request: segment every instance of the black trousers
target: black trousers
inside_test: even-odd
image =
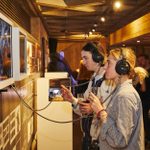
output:
[[[82,143],[82,150],[89,150],[89,148],[91,144],[91,137],[88,137],[86,134],[83,138]]]
[[[143,101],[142,99],[143,113],[144,124],[145,134],[145,139],[146,141],[150,141],[150,128],[149,130],[150,126],[150,120],[149,115],[150,103],[150,99],[144,99]]]
[[[82,150],[89,150],[89,146],[91,145],[91,141],[90,130],[93,117],[92,118],[90,114],[89,117],[83,118],[82,121],[82,127],[81,125],[83,133],[82,146]]]

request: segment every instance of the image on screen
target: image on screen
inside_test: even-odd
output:
[[[12,77],[12,43],[11,39],[12,41],[11,29],[12,29],[10,25],[6,22],[0,18],[0,79],[1,81]]]
[[[63,99],[61,91],[61,85],[63,85],[67,87],[70,87],[71,85],[70,78],[60,78],[56,79],[50,79],[49,82],[49,100],[56,101],[62,100],[60,101],[64,100]]]
[[[58,97],[56,98],[61,97],[61,89],[59,88],[49,88],[49,98],[51,98],[52,99]]]

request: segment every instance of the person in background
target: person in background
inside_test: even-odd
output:
[[[150,119],[149,115],[150,107],[150,70],[149,59],[148,55],[144,54],[143,54],[139,56],[138,55],[137,64],[140,66],[146,69],[148,73],[149,76],[146,77],[142,84],[137,84],[136,88],[138,92],[140,95],[142,101],[143,111],[144,122],[145,136],[145,142],[146,148],[149,147],[150,149],[150,128],[149,130],[150,124]]]
[[[130,76],[131,80],[132,78],[133,86],[136,88],[138,84],[141,86],[142,86],[144,81],[147,76],[148,78],[148,74],[147,70],[143,69],[145,68],[140,67],[136,67],[135,69],[134,67],[134,71]],[[142,91],[146,90],[145,89],[145,86],[141,87],[143,88]]]
[[[68,72],[68,76],[69,76],[71,80],[71,84],[74,85],[76,84],[76,81],[73,75],[73,71],[71,69],[69,65],[65,59],[64,56],[63,57],[60,53],[54,52],[56,53],[52,53],[50,56],[50,61],[48,65],[48,72]],[[74,91],[74,89],[71,90]]]
[[[67,73],[71,74],[71,70],[69,66],[65,60],[64,57],[59,54],[60,53],[54,52],[56,53],[52,53],[50,56],[50,61],[48,65],[48,72],[69,72]]]
[[[112,87],[111,82],[104,84],[104,73],[105,71],[103,65],[104,65],[105,57],[103,54],[103,50],[102,47],[99,47],[100,51],[98,51],[98,49],[94,43],[89,42],[82,48],[81,55],[83,61],[83,65],[90,71],[93,71],[94,73],[89,82],[88,87],[84,94],[84,98],[82,99],[78,99],[75,97],[73,95],[70,90],[69,90],[65,87],[62,84],[62,95],[64,98],[66,100],[72,103],[75,114],[76,113],[82,116],[87,116],[82,119],[82,129],[83,133],[82,150],[88,150],[90,149],[93,138],[95,139],[97,137],[92,137],[93,135],[91,137],[90,131],[92,129],[94,129],[95,132],[95,128],[91,128],[91,123],[93,127],[94,123],[92,122],[93,118],[93,111],[91,107],[91,105],[88,100],[89,92],[93,91],[99,98],[102,97],[108,97],[108,96],[112,90]]]
[[[137,65],[146,69],[147,71],[150,67],[150,65],[149,56],[146,54],[142,54],[138,56],[137,59]]]
[[[143,117],[142,106],[139,94],[135,89],[132,82],[131,77],[134,73],[135,66],[136,62],[136,58],[135,54],[133,50],[129,48],[115,48],[110,51],[108,58],[107,65],[105,65],[106,72],[105,73],[105,78],[113,80],[115,82],[116,86],[108,105],[104,109],[104,107],[97,96],[91,92],[88,98],[91,104],[93,110],[99,120],[99,124],[101,125],[99,137],[99,148],[102,150],[115,150],[119,149],[124,150],[145,150],[144,139],[144,132]]]

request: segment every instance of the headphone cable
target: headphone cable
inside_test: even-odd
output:
[[[82,118],[86,118],[91,117],[93,116],[85,115],[81,116],[76,119],[65,121],[60,121],[51,119],[44,116],[38,113],[39,112],[36,112],[40,110],[35,110],[29,106],[30,105],[26,103],[20,95],[17,90],[13,85],[10,85],[15,92],[16,93],[23,104],[23,105],[29,109],[34,113],[44,119],[51,122],[56,123],[63,124],[75,122],[81,120]]]

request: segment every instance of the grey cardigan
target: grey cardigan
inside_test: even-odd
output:
[[[102,123],[100,133],[99,140],[99,144],[100,150],[119,150],[117,149],[124,150],[144,150],[144,132],[143,121],[142,106],[141,101],[139,95],[136,91],[132,85],[132,81],[131,80],[127,80],[122,84],[118,87],[111,99],[111,101],[107,109],[106,110],[108,114],[108,116],[106,122]]]

